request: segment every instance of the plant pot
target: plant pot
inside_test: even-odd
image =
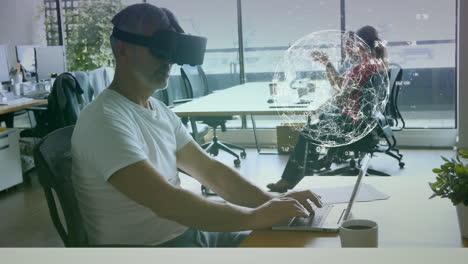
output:
[[[456,206],[457,210],[458,219],[460,231],[462,235],[464,238],[468,238],[468,206],[466,206],[462,203],[461,203]]]

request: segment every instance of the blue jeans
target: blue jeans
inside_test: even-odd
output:
[[[181,235],[169,241],[162,244],[158,245],[158,247],[236,247],[249,235],[250,231],[240,232],[206,232],[193,229],[189,229]]]

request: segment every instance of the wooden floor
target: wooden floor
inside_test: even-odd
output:
[[[32,181],[28,184],[22,184],[10,190],[0,192],[0,247],[62,247],[63,245],[50,219],[48,210],[44,195],[35,175],[32,173]],[[397,161],[389,156],[381,154],[371,160],[370,168],[383,171],[395,177],[410,177],[423,174],[432,174],[431,169],[441,163],[440,155],[450,157],[454,155],[452,150],[401,150],[406,164],[405,169],[399,169]],[[239,171],[253,182],[264,188],[268,183],[278,180],[289,156],[283,155],[258,155],[253,149],[247,151],[247,158],[243,160]],[[190,189],[199,191],[199,184],[194,180],[182,175],[182,186]],[[224,153],[220,153],[219,159],[229,165],[233,167],[233,158]],[[420,184],[427,185],[426,181]]]

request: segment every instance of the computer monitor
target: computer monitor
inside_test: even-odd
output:
[[[38,79],[39,80],[50,78],[52,74],[57,73],[55,74],[60,74],[67,71],[66,67],[65,54],[65,50],[64,46],[49,46],[45,47],[35,47],[36,61],[36,68]]]
[[[19,61],[26,71],[30,73],[31,77],[31,79],[36,79],[36,67],[35,48],[39,46],[31,45],[17,45],[16,48],[16,53],[17,61]]]
[[[34,49],[38,46],[28,45],[19,45],[17,46],[16,47],[16,54],[17,60],[21,62],[22,65],[25,69],[26,70],[30,72],[36,72],[35,55],[35,51]]]
[[[9,75],[9,70],[7,56],[7,45],[0,45],[0,82],[6,82],[10,80]]]

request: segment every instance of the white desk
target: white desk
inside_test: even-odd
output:
[[[291,105],[291,107],[275,108],[275,103],[269,103],[266,101],[270,98],[268,82],[251,82],[218,91],[206,96],[194,99],[194,100],[175,107],[172,110],[179,116],[184,117],[217,116],[246,115],[250,115],[252,120],[254,136],[258,152],[260,152],[257,138],[255,121],[253,116],[258,115],[280,115],[284,114],[293,115],[302,115],[306,113],[314,114],[319,107],[323,102],[321,101],[313,102],[307,105]]]
[[[461,238],[457,220],[456,210],[449,199],[436,198],[429,200],[428,198],[432,193],[427,182],[433,182],[436,176],[432,175],[424,175],[384,177],[364,177],[363,183],[371,184],[379,190],[389,195],[391,199],[379,201],[356,203],[352,210],[353,217],[375,220],[379,226],[379,247],[388,248],[395,248],[418,247],[433,248],[468,247],[468,239]],[[302,232],[269,231],[255,231],[242,243],[240,247],[320,247],[335,248],[340,247],[340,239],[338,233]],[[308,189],[339,186],[353,184],[356,178],[348,176],[340,177],[324,177],[313,176],[304,178],[298,185],[296,189]]]

